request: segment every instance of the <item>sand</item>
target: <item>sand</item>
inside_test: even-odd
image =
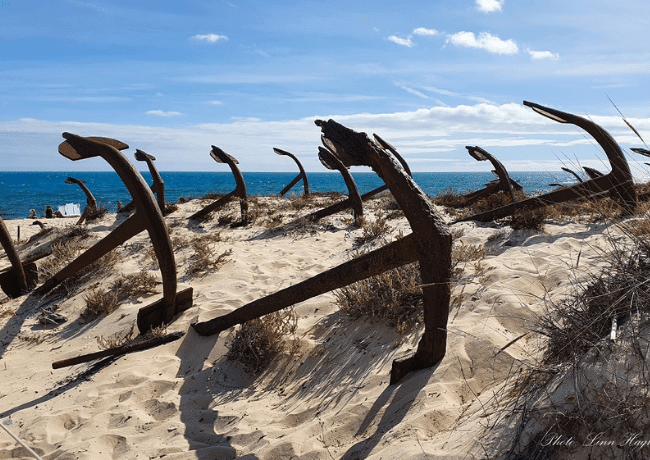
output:
[[[388,385],[392,360],[416,348],[420,332],[399,335],[392,326],[363,319],[354,320],[339,311],[333,292],[296,305],[299,347],[276,358],[262,374],[251,377],[238,362],[225,358],[237,327],[213,337],[200,337],[189,327],[192,322],[208,320],[349,260],[355,252],[354,241],[361,233],[347,212],[327,219],[315,229],[279,232],[267,229],[266,209],[285,199],[258,198],[257,208],[262,210],[254,225],[232,229],[214,219],[198,226],[189,225],[186,218],[208,202],[192,199],[166,218],[173,240],[220,232],[223,241],[212,243],[217,253],[233,250],[220,270],[189,274],[191,247],[181,245],[175,250],[180,288],[194,288],[194,306],[176,318],[166,331],[186,331],[182,339],[156,348],[122,356],[99,369],[91,363],[53,370],[50,363],[100,349],[96,339],[131,329],[138,309],[160,298],[161,283],[154,294],[142,294],[121,302],[116,312],[91,321],[81,318],[85,296],[92,287],[107,286],[121,273],[137,273],[143,266],[160,279],[160,273],[142,255],[150,244],[145,231],[120,248],[120,259],[113,274],[99,276],[82,286],[41,299],[32,294],[11,300],[0,297],[0,421],[45,459],[345,459],[383,459],[482,458],[489,435],[490,418],[501,409],[499,396],[512,377],[539,359],[544,341],[533,330],[538,317],[571,291],[576,281],[602,269],[611,239],[622,238],[614,226],[567,221],[548,222],[541,233],[488,224],[464,223],[451,227],[459,235],[455,244],[480,245],[491,249],[482,261],[460,264],[462,273],[453,290],[455,299],[448,326],[448,352],[440,365],[408,375],[399,385]],[[110,213],[98,221],[87,223],[88,243],[106,235],[123,217]],[[0,458],[32,458],[14,440],[0,430]],[[41,326],[37,313],[44,306],[53,306],[69,321],[59,326]],[[5,221],[12,236],[20,225],[22,243],[40,230],[30,220]],[[390,233],[376,244],[380,245],[410,231],[405,217],[389,219]],[[47,226],[67,228],[76,221],[69,219],[50,219]],[[305,214],[305,210],[284,211],[284,223]],[[371,220],[378,201],[364,206]],[[235,203],[221,214],[238,213]]]

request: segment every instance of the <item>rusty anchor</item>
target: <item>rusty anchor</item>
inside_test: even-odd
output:
[[[86,196],[86,206],[80,218],[77,222],[77,226],[78,225],[82,224],[84,220],[86,220],[87,216],[98,209],[96,200],[86,185],[86,181],[77,179],[72,177],[68,177],[65,181],[66,184],[77,184],[82,190]]]
[[[153,162],[157,159],[155,157],[137,148],[134,156],[137,161],[145,161],[152,177],[152,184],[150,187],[151,191],[156,195],[158,206],[164,216],[167,215],[165,196],[165,187],[164,182]],[[126,205],[120,208],[117,212],[129,212],[133,211],[135,204],[133,200]]]
[[[452,243],[448,229],[427,198],[389,149],[369,139],[366,134],[353,131],[332,120],[327,121],[317,120],[316,124],[321,127],[323,144],[347,167],[358,165],[370,166],[383,180],[403,210],[413,230],[412,234],[306,280],[243,306],[223,316],[191,325],[200,335],[216,334],[233,326],[282,309],[324,293],[350,284],[411,262],[419,261],[422,278],[425,330],[415,354],[405,359],[393,361],[390,384],[398,383],[409,372],[433,366],[444,357],[446,349],[446,327],[449,309],[450,293],[451,249]]]
[[[247,214],[248,210],[247,194],[246,185],[242,174],[237,165],[238,161],[234,158],[216,146],[212,145],[212,149],[209,155],[218,163],[226,163],[230,168],[236,183],[236,188],[231,192],[205,207],[191,216],[190,219],[195,220],[202,220],[211,212],[218,210],[234,198],[239,198],[241,214],[242,219],[239,225],[244,225],[248,222],[248,218]]]
[[[177,292],[177,279],[175,259],[164,218],[154,199],[152,192],[139,173],[120,151],[126,149],[128,145],[113,139],[97,137],[83,137],[65,132],[62,136],[67,140],[59,145],[59,153],[73,161],[99,156],[108,162],[121,178],[135,202],[136,212],[108,235],[86,251],[48,280],[37,290],[43,294],[140,232],[147,229],[161,270],[163,282],[163,298],[151,305],[141,308],[138,313],[137,324],[140,332],[145,333],[151,328],[170,322],[176,314],[192,306],[192,287]]]
[[[0,242],[11,264],[11,267],[0,271],[0,286],[5,293],[10,298],[15,298],[19,297],[32,289],[36,286],[38,278],[38,271],[35,263],[31,261],[21,261],[20,257],[14,246],[13,241],[1,217],[0,218]]]
[[[311,221],[317,221],[323,218],[343,211],[353,206],[354,203],[350,197],[348,198],[316,211],[304,218]],[[407,163],[394,147],[376,134],[372,134],[376,143],[383,148],[391,153],[399,162],[408,175],[412,175],[411,171]],[[381,192],[388,190],[388,186],[385,184],[360,196],[363,203]]]
[[[590,120],[571,114],[529,102],[524,100],[523,105],[531,108],[536,112],[558,122],[572,124],[581,128],[591,135],[603,149],[611,165],[611,170],[608,174],[564,188],[558,189],[542,195],[510,204],[499,208],[461,219],[455,222],[474,220],[486,222],[513,215],[516,211],[525,209],[532,210],[544,207],[551,204],[560,203],[580,198],[590,197],[606,192],[622,206],[625,215],[631,215],[636,207],[637,197],[630,168],[620,147],[607,131]]]
[[[469,205],[485,197],[501,191],[508,193],[513,201],[516,201],[513,189],[520,192],[523,188],[519,183],[511,179],[506,169],[500,161],[492,155],[480,147],[476,146],[465,146],[469,154],[478,161],[489,161],[495,169],[492,171],[498,178],[498,180],[485,184],[485,188],[468,194],[464,196],[465,201],[464,205]]]
[[[294,160],[298,167],[300,172],[278,195],[283,196],[295,185],[301,180],[303,181],[303,185],[304,195],[309,195],[309,186],[307,176],[305,171],[302,165],[295,155],[291,154],[291,153],[278,148],[273,148],[274,152],[279,155],[288,156]]]
[[[362,200],[355,182],[348,168],[337,158],[335,154],[328,149],[320,146],[318,156],[321,162],[327,169],[334,170],[338,170],[341,174],[348,189],[348,200],[350,201],[355,222],[357,222],[359,218],[363,216],[363,209]]]

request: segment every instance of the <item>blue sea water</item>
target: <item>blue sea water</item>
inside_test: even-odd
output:
[[[116,212],[118,200],[125,204],[131,200],[129,193],[115,172],[0,172],[0,216],[4,219],[26,218],[32,208],[41,216],[46,206],[50,205],[56,210],[58,206],[68,203],[80,203],[82,210],[85,206],[85,195],[77,185],[64,183],[69,176],[84,180],[99,204],[104,204],[110,212]],[[191,198],[201,197],[209,193],[228,193],[236,187],[231,172],[160,172],[165,184],[165,199],[172,204],[182,197]],[[448,189],[454,189],[460,193],[479,189],[496,177],[489,172],[415,172],[412,176],[425,193],[434,196]],[[243,172],[248,194],[264,196],[277,195],[297,174],[293,172]],[[551,190],[550,183],[572,184],[575,180],[569,173],[560,172],[510,172],[510,176],[523,186],[526,193],[537,194]],[[310,191],[317,192],[337,191],[347,193],[347,189],[341,175],[336,172],[307,172]],[[373,172],[352,172],[359,190],[362,194],[384,184]],[[302,181],[287,194],[302,194]],[[148,184],[152,183],[150,172],[141,172]]]

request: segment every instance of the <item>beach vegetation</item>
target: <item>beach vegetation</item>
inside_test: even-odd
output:
[[[265,369],[276,356],[285,351],[290,342],[296,343],[295,333],[297,328],[297,315],[293,308],[287,308],[246,322],[240,326],[229,346],[227,358],[241,363],[246,371],[253,375],[257,375]]]

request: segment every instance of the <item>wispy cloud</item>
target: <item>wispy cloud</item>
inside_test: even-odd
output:
[[[412,40],[410,35],[405,38],[403,38],[393,35],[387,37],[387,40],[402,46],[411,47],[415,46],[415,44]]]
[[[210,106],[211,105],[215,105],[218,106],[223,104],[223,102],[218,100],[211,100],[213,101],[209,101]]]
[[[406,91],[423,99],[431,99],[431,97],[423,93],[400,82],[395,82],[394,84],[398,87]]]
[[[504,40],[487,32],[482,32],[477,36],[472,32],[463,31],[449,35],[446,41],[457,46],[481,49],[494,54],[517,54],[519,51],[517,44],[512,39]]]
[[[505,0],[476,0],[476,4],[479,11],[485,12],[487,13],[501,10]]]
[[[199,41],[204,41],[210,43],[215,43],[221,40],[226,41],[228,41],[228,37],[224,35],[212,34],[198,34],[193,36],[192,35],[191,39]]]
[[[154,110],[150,110],[146,112],[146,114],[151,115],[163,117],[169,117],[180,116],[183,114],[182,113],[175,111],[170,111]]]
[[[536,60],[547,59],[559,59],[559,54],[557,53],[553,53],[549,51],[536,51],[528,49],[527,48],[527,52],[531,57],[531,58]]]
[[[419,27],[413,30],[413,34],[417,35],[428,36],[433,36],[438,35],[441,33],[440,32],[434,29],[430,29],[422,27]]]
[[[476,96],[466,95],[459,93],[434,87],[428,86],[423,86],[422,89],[426,91],[447,96],[465,99],[481,103],[494,104],[494,102],[482,97]]]

